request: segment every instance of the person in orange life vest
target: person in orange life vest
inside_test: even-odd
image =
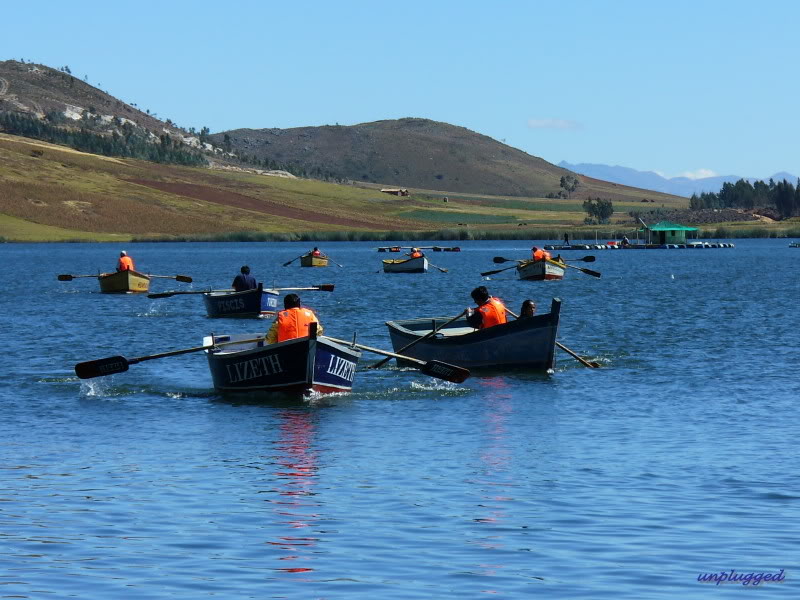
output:
[[[411,259],[423,257],[425,255],[417,248],[412,248],[412,250],[410,254],[409,255]]]
[[[468,313],[466,319],[470,326],[479,329],[484,329],[507,322],[506,308],[502,302],[498,299],[490,296],[486,286],[479,286],[472,291],[471,296],[478,306],[474,310],[470,308],[467,309]]]
[[[547,259],[551,259],[551,254],[547,251],[539,248],[533,245],[532,250],[532,259],[535,261],[539,261]]]
[[[324,256],[322,254],[317,247],[314,247],[311,253],[310,253],[312,257],[320,257]]]
[[[120,254],[118,261],[117,271],[135,270],[134,263],[132,259],[127,255],[126,251],[122,250]]]
[[[317,334],[322,334],[323,328],[314,313],[309,309],[301,307],[299,295],[291,293],[284,297],[284,310],[277,313],[276,319],[266,335],[266,342],[270,344],[307,336],[309,335],[309,325],[317,322]]]

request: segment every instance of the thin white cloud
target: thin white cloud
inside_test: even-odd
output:
[[[680,177],[685,177],[693,180],[717,176],[717,173],[709,169],[700,168],[693,171],[684,172],[678,175]]]
[[[528,119],[528,127],[535,129],[550,129],[571,130],[580,129],[582,128],[582,124],[578,122],[564,119],[547,118],[545,119]]]

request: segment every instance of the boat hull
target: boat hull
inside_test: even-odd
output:
[[[306,255],[301,257],[300,261],[301,267],[327,267],[329,260],[327,257],[315,257],[310,255]]]
[[[427,272],[428,266],[427,258],[423,256],[424,257],[405,259],[387,259],[382,261],[384,273],[423,273]]]
[[[265,313],[273,313],[277,310],[279,293],[273,290],[263,290],[263,285],[257,288],[240,292],[212,292],[203,294],[203,300],[208,316],[212,318],[256,318],[261,316]]]
[[[550,313],[513,321],[485,329],[475,330],[468,325],[465,319],[460,319],[443,328],[434,336],[401,352],[406,355],[422,360],[436,360],[471,369],[501,369],[518,368],[539,371],[548,371],[554,369],[556,358],[555,348],[561,305],[561,299],[553,298]],[[418,319],[386,322],[394,351],[400,353],[402,348],[449,320],[446,316],[433,319]],[[399,364],[404,365],[404,361],[398,360]]]
[[[102,274],[98,277],[101,293],[145,293],[149,291],[150,277],[132,270],[126,270],[113,273]]]
[[[306,396],[314,392],[322,394],[346,392],[351,391],[356,369],[361,353],[356,349],[333,342],[323,336],[299,338],[269,345],[263,342],[230,345],[205,351],[215,389],[224,392],[252,392],[281,395]],[[204,339],[204,345],[215,343],[252,339],[259,334],[238,334],[229,336],[209,336]]]
[[[559,280],[563,279],[566,268],[555,261],[543,261],[527,261],[518,265],[516,269],[520,279],[525,280],[541,281],[546,280]]]

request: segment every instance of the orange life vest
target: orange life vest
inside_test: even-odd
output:
[[[551,254],[547,251],[542,249],[538,249],[532,253],[532,257],[534,261],[538,261],[546,259],[551,259]]]
[[[507,322],[506,309],[504,305],[499,299],[492,297],[491,297],[477,309],[482,313],[482,319],[480,327],[482,329],[505,323]]]
[[[411,253],[410,258],[415,259],[413,258],[418,258],[423,257],[423,255],[420,251],[416,251]]]
[[[306,308],[296,307],[285,310],[279,312],[276,319],[278,324],[277,341],[281,342],[286,340],[309,336],[309,324],[319,322],[312,311]]]
[[[311,252],[312,257],[319,257],[321,256],[321,252],[319,250],[315,250]]]
[[[133,260],[128,256],[121,256],[118,262],[118,266],[117,270],[120,271],[131,270],[135,270]]]

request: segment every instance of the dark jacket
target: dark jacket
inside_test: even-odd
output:
[[[234,278],[232,285],[233,289],[238,292],[252,289],[256,289],[258,287],[257,283],[255,279],[252,275],[248,274],[239,274]]]

